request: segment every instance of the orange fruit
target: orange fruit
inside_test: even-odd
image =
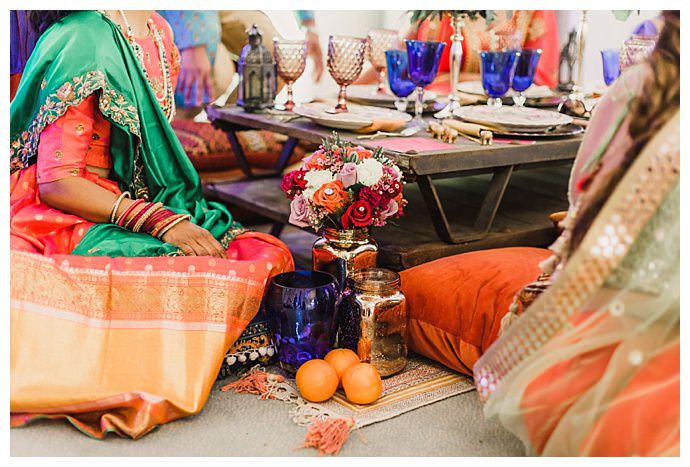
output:
[[[380,397],[382,390],[382,383],[380,375],[377,369],[369,363],[359,363],[349,368],[344,374],[342,380],[342,385],[348,401],[358,404],[369,404],[375,401]]]
[[[332,349],[323,359],[334,367],[339,379],[339,387],[342,387],[342,377],[346,370],[352,366],[361,362],[357,354],[351,350],[347,349]]]
[[[296,383],[299,391],[303,398],[312,402],[321,402],[330,398],[335,392],[338,386],[339,378],[334,368],[324,360],[320,359],[313,359],[304,363],[298,370],[296,374]]]

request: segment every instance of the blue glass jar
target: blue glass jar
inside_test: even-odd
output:
[[[330,274],[319,271],[306,271],[302,270],[280,274],[274,277],[269,284],[264,295],[263,304],[277,351],[279,365],[288,372],[294,374],[302,364],[311,359],[322,358],[333,348],[337,329],[336,303],[339,296],[339,289],[336,279]]]

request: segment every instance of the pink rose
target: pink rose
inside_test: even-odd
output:
[[[380,220],[384,220],[394,216],[398,214],[399,208],[398,204],[395,200],[391,200],[385,210],[382,210],[379,215]]]
[[[309,226],[308,217],[309,211],[309,207],[307,202],[305,198],[301,195],[295,197],[290,204],[290,211],[289,222],[294,225],[300,227],[305,227]]]
[[[384,171],[391,179],[400,181],[402,178],[402,172],[396,167],[386,166],[384,165],[383,169]]]
[[[341,181],[344,187],[346,188],[353,185],[357,182],[357,175],[356,164],[351,162],[347,162],[349,163],[344,163],[340,171],[336,176],[336,179]]]

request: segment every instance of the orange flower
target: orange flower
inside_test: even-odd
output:
[[[373,153],[372,151],[365,149],[358,149],[357,152],[360,161],[361,160],[368,159],[372,157]]]
[[[326,158],[327,156],[325,152],[319,151],[315,151],[309,159],[309,160],[305,162],[304,167],[305,170],[319,169],[323,169],[325,166]]]
[[[348,193],[345,189],[341,181],[336,180],[325,184],[315,191],[313,198],[313,201],[315,205],[323,207],[328,211],[332,213],[342,207],[348,198]]]

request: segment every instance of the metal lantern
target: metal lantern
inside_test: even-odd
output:
[[[254,112],[273,107],[276,94],[276,65],[272,54],[262,43],[262,35],[255,24],[248,29],[248,44],[244,46],[241,52],[238,65],[240,80],[237,104],[249,112]]]

